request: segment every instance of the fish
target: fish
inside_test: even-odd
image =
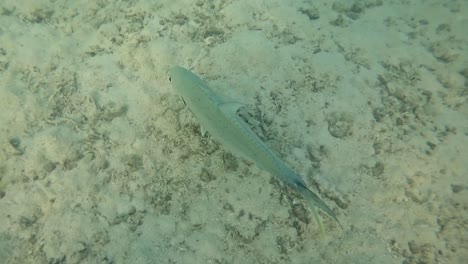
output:
[[[318,214],[317,207],[333,219],[341,226],[341,224],[335,214],[319,196],[309,189],[303,179],[295,172],[291,169],[261,140],[244,120],[237,114],[238,110],[245,105],[238,102],[225,99],[210,88],[206,82],[189,70],[179,66],[174,66],[169,71],[169,80],[177,94],[182,97],[183,101],[198,121],[201,127],[202,135],[206,132],[216,141],[237,156],[239,156],[251,162],[261,169],[266,171],[277,178],[292,189],[301,194],[308,203],[315,220],[318,224],[322,234],[325,234],[323,225]]]

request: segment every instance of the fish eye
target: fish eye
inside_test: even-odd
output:
[[[169,81],[172,82],[172,79],[169,75]]]

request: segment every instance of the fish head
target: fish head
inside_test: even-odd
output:
[[[199,89],[198,87],[206,86],[206,83],[197,76],[190,71],[184,68],[179,66],[175,66],[169,70],[169,80],[176,91],[178,93],[182,96],[192,94],[194,89]]]
[[[209,88],[208,84],[196,75],[190,71],[184,68],[179,66],[172,67],[169,72],[169,79],[172,85],[175,90],[183,99],[189,108],[193,111],[197,108],[214,108],[218,106],[222,101],[220,97]]]

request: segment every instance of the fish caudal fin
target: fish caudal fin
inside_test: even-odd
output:
[[[335,214],[325,203],[325,202],[313,192],[304,185],[305,184],[300,183],[296,183],[295,186],[298,192],[302,194],[302,195],[307,201],[310,207],[315,220],[318,224],[322,234],[325,234],[323,225],[318,214],[317,208],[319,208],[331,217],[342,227],[342,226]]]

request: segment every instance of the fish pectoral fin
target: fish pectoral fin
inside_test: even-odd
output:
[[[237,110],[242,107],[246,105],[238,102],[226,102],[224,103],[219,104],[219,107],[224,114],[231,115],[236,114]]]
[[[203,128],[204,127],[200,125],[200,130],[202,137],[205,137],[207,131]]]

